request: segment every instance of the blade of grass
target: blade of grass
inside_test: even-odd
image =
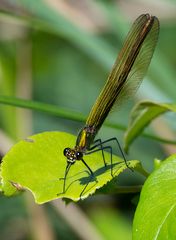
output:
[[[8,105],[16,107],[24,108],[38,111],[53,115],[62,118],[75,121],[84,122],[86,121],[87,117],[86,115],[73,111],[50,104],[29,100],[12,97],[4,96],[0,96],[0,104]],[[142,136],[148,138],[167,144],[176,144],[176,141],[169,140],[150,134],[143,133]],[[124,131],[126,130],[126,126],[119,124],[106,121],[105,126]]]

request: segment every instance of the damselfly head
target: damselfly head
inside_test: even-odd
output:
[[[67,162],[73,164],[74,164],[76,160],[81,160],[83,156],[83,153],[79,151],[75,150],[77,149],[65,148],[63,152],[64,156],[67,158]]]

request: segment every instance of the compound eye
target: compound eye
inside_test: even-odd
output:
[[[64,156],[68,156],[67,155],[70,150],[70,148],[65,148],[63,152]]]
[[[76,152],[76,156],[77,160],[81,160],[83,156],[83,153],[81,152]]]

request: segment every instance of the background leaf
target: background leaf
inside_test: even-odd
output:
[[[127,153],[129,146],[134,140],[142,131],[145,127],[149,125],[150,122],[163,113],[170,111],[176,112],[176,104],[154,103],[156,102],[148,101],[144,101],[139,103],[132,109],[131,116],[129,123],[125,136],[125,146],[124,148]]]
[[[176,233],[175,229],[176,219],[176,155],[172,155],[161,164],[161,167],[152,173],[145,183],[141,193],[140,199],[135,215],[133,226],[133,239],[135,240],[146,239],[151,240],[172,239],[176,239]]]

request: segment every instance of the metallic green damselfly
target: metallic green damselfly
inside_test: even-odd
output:
[[[105,167],[106,165],[103,150],[109,149],[111,154],[111,174],[113,177],[112,160],[112,146],[105,146],[104,144],[112,141],[116,142],[126,163],[125,157],[118,141],[116,137],[103,141],[100,139],[94,140],[98,132],[107,116],[115,103],[120,105],[122,101],[135,93],[139,86],[148,68],[150,62],[158,39],[159,29],[159,22],[157,18],[148,14],[143,14],[136,19],[131,28],[127,36],[123,47],[118,56],[106,82],[104,87],[101,92],[91,110],[84,127],[79,132],[76,142],[75,147],[71,148],[64,148],[64,154],[67,159],[67,163],[65,171],[63,189],[63,193],[65,193],[66,179],[70,168],[77,160],[82,161],[93,177],[93,172],[87,163],[84,161],[83,156],[99,151],[102,151],[102,156]]]

